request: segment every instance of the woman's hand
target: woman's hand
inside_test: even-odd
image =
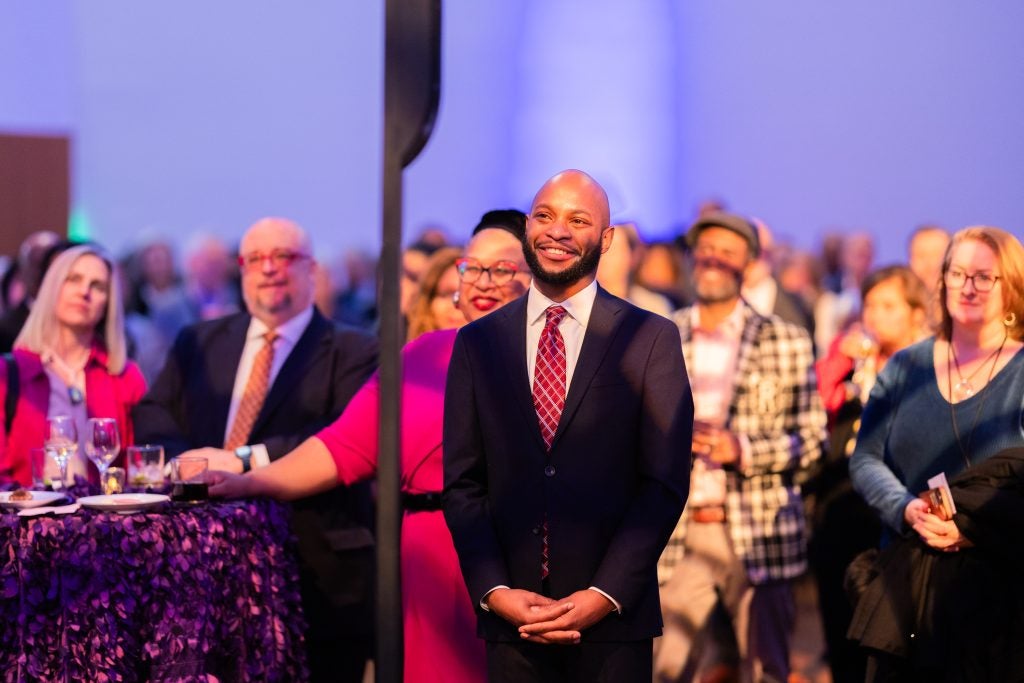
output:
[[[927,545],[933,548],[949,552],[955,552],[961,548],[973,545],[960,531],[952,520],[946,521],[928,512],[922,521],[912,525],[914,530]]]
[[[925,518],[930,515],[930,509],[927,503],[919,498],[916,498],[907,504],[904,511],[904,518],[908,526],[913,527],[918,524],[924,522]]]

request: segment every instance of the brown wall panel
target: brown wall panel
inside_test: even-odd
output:
[[[24,236],[36,230],[49,229],[62,235],[66,234],[68,224],[70,201],[69,156],[70,140],[66,136],[54,136],[0,134],[0,253],[13,255]]]

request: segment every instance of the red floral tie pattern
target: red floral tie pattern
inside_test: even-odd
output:
[[[564,341],[558,326],[567,313],[563,306],[550,306],[546,311],[546,322],[539,341],[536,359],[533,389],[533,403],[537,416],[542,437],[549,451],[564,407],[567,373]],[[547,519],[543,523],[541,574],[542,580],[549,576],[549,544]]]

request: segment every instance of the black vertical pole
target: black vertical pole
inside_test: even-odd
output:
[[[386,0],[384,124],[383,203],[382,245],[380,263],[381,285],[380,318],[380,424],[378,478],[377,549],[378,575],[376,680],[381,683],[397,683],[402,680],[403,656],[399,549],[401,522],[399,433],[402,327],[399,306],[399,273],[401,249],[402,200],[402,169],[414,160],[428,140],[434,123],[440,92],[440,34],[441,0]]]

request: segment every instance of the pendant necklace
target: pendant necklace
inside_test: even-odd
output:
[[[67,388],[68,398],[72,406],[80,405],[85,399],[83,388],[84,384],[84,366],[80,368],[73,368],[53,351],[46,351],[42,356],[42,361],[61,377]],[[83,381],[78,381],[81,376]]]
[[[955,352],[952,347],[952,341],[950,340],[947,347],[947,385],[950,398],[949,402],[952,425],[956,441],[964,461],[966,467],[970,468],[971,464],[970,455],[974,432],[986,401],[991,392],[985,392],[995,373],[999,358],[1009,335],[1004,335],[1004,339],[994,354],[994,359],[985,386],[982,390],[983,396],[974,417],[967,441],[966,449],[962,441],[958,427],[955,406],[953,402],[952,370],[950,360],[955,363]],[[970,397],[974,392],[972,387],[970,392],[966,397]],[[971,375],[972,378],[977,371]]]
[[[984,360],[968,377],[964,378],[960,368],[956,353],[951,341],[948,346],[959,380],[953,389],[960,393],[963,397],[968,398],[976,393],[971,381],[989,361],[996,357],[993,367],[998,363],[998,356],[1001,352],[1006,341],[1004,336],[1003,343]]]

